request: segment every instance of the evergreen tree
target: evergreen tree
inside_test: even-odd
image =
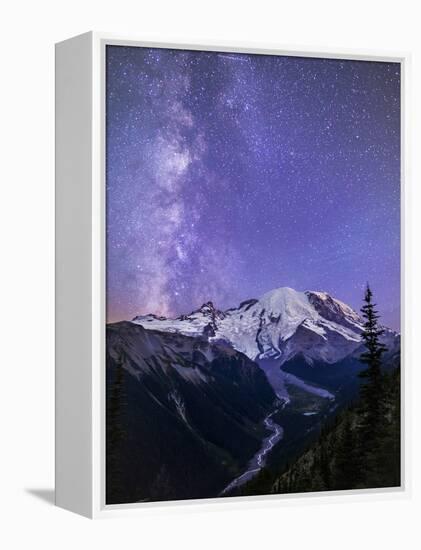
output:
[[[384,420],[383,387],[383,377],[381,368],[382,360],[382,355],[386,351],[386,347],[380,342],[380,336],[385,332],[378,324],[379,315],[372,300],[373,293],[367,284],[364,299],[364,304],[361,310],[364,320],[364,329],[362,335],[366,351],[361,354],[360,361],[368,366],[359,374],[364,380],[360,391],[362,403],[361,446],[366,449],[372,446],[380,433]]]
[[[321,474],[325,488],[330,488],[331,484],[331,480],[330,459],[328,450],[328,446],[326,441],[322,440],[320,443],[320,466]]]
[[[356,433],[352,421],[351,413],[348,410],[343,421],[341,432],[335,453],[335,470],[334,489],[350,489],[358,487],[361,480],[361,470],[360,455],[357,443]]]
[[[400,369],[398,366],[395,370],[386,375],[384,383],[385,389],[386,425],[382,439],[379,445],[380,455],[383,459],[378,462],[378,475],[382,486],[400,486],[400,480],[401,458],[400,454],[401,438],[400,423],[401,425],[400,408]]]
[[[124,501],[122,477],[122,445],[126,435],[124,424],[125,409],[127,400],[124,385],[124,369],[123,365],[124,361],[123,352],[121,353],[114,363],[115,367],[112,372],[113,378],[107,386],[106,407],[106,479],[107,503],[118,503]]]

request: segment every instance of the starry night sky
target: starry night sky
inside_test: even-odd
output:
[[[210,299],[222,310],[283,285],[299,290],[324,290],[359,310],[366,281],[370,282],[384,323],[399,330],[400,259],[400,68],[398,64],[289,57],[107,46],[107,321],[131,319],[136,314],[156,313],[171,316],[188,313]]]

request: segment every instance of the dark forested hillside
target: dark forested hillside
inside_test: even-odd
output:
[[[400,486],[400,369],[396,367],[394,371],[383,375],[382,380],[381,398],[385,413],[382,425],[370,442],[364,441],[364,408],[361,400],[352,407],[342,412],[333,423],[322,431],[316,443],[312,446],[273,483],[272,493],[287,493],[384,487]]]

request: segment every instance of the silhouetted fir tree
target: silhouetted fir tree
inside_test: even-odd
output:
[[[364,381],[360,389],[361,403],[361,422],[359,428],[361,450],[367,461],[375,451],[385,423],[385,418],[383,378],[381,367],[383,353],[388,350],[380,340],[380,336],[385,332],[378,324],[379,316],[372,301],[372,291],[367,284],[364,299],[364,304],[361,310],[364,321],[364,328],[362,336],[366,351],[361,354],[360,361],[367,366],[359,375]]]
[[[327,447],[327,443],[323,440],[320,446],[320,471],[324,486],[329,489],[331,485],[331,475],[330,462],[329,453]]]
[[[340,490],[357,488],[361,481],[361,467],[360,452],[358,446],[356,431],[352,423],[351,413],[347,412],[343,422],[341,431],[335,451],[334,484],[334,488]]]
[[[311,483],[310,490],[316,492],[321,491],[325,491],[327,488],[323,480],[321,473],[319,469],[316,469],[313,473],[311,477]]]
[[[310,491],[322,491],[326,489],[326,485],[325,485],[322,473],[320,457],[321,459],[320,447],[315,447],[313,455],[313,460],[311,464],[310,470],[311,474],[311,484]]]
[[[401,444],[400,385],[400,368],[396,368],[394,371],[385,375],[384,385],[385,389],[385,417],[386,427],[383,431],[383,435],[379,442],[379,454],[381,458],[378,462],[377,466],[379,482],[383,486],[399,486],[401,474],[401,461],[400,448]]]
[[[107,503],[116,503],[124,501],[122,473],[122,444],[126,435],[124,427],[124,420],[127,398],[124,386],[124,362],[123,351],[120,355],[114,362],[115,366],[112,379],[107,386],[106,409],[106,481]]]

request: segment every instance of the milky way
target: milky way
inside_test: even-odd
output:
[[[385,63],[107,46],[107,315],[109,322],[149,312],[171,316],[189,312],[211,299],[221,310],[280,286],[289,286],[299,290],[324,290],[359,309],[365,283],[370,281],[385,323],[399,329],[400,253],[400,66],[393,63]]]

